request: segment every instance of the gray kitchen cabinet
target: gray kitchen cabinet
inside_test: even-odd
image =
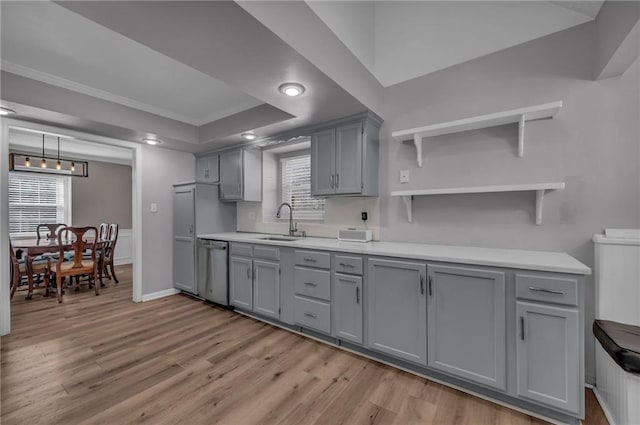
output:
[[[368,325],[368,347],[374,350],[423,365],[427,364],[427,315],[425,285],[426,267],[424,263],[373,258],[368,260],[367,277],[367,287],[368,309],[367,319]]]
[[[207,183],[217,183],[219,180],[219,155],[216,154],[212,155],[205,156],[196,158],[196,182]]]
[[[313,196],[378,196],[379,132],[380,121],[374,116],[368,114],[358,118],[314,133],[311,137],[311,191]]]
[[[312,190],[313,195],[329,195],[335,193],[335,143],[336,137],[335,128],[312,134],[311,172]]]
[[[259,260],[253,260],[254,279],[253,296],[254,297],[253,310],[254,311],[263,315],[275,318],[279,318],[280,289],[280,266],[278,262]]]
[[[229,256],[229,269],[230,303],[233,306],[248,310],[253,310],[253,283],[252,260],[248,258]]]
[[[334,297],[335,337],[359,344],[363,344],[363,306],[362,277],[358,276],[352,276],[339,273],[335,273],[334,276]]]
[[[196,189],[194,185],[186,185],[174,187],[173,206],[173,260],[174,264],[173,271],[173,282],[175,288],[195,294],[197,291],[197,283],[195,277],[196,251],[195,218],[195,191]]]
[[[501,390],[506,390],[506,325],[505,316],[506,304],[505,273],[484,268],[477,268],[428,264],[427,300],[428,324],[428,366],[441,371]]]
[[[246,149],[242,148],[224,152],[220,154],[220,199],[224,201],[254,201],[258,202],[262,201],[262,153],[260,149]]]
[[[518,301],[516,305],[517,333],[516,356],[517,378],[517,392],[518,396],[573,413],[580,413],[584,388],[581,384],[581,358],[579,334],[579,315],[577,309]]]

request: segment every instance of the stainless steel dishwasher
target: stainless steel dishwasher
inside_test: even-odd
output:
[[[228,292],[228,243],[226,242],[203,239],[198,239],[198,267],[197,271],[198,291],[198,295],[210,301],[227,306],[229,305]]]

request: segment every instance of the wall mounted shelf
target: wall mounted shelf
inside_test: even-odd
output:
[[[553,118],[563,105],[562,101],[555,102],[495,113],[429,125],[421,127],[392,132],[392,137],[398,142],[411,141],[415,145],[418,165],[418,167],[422,167],[422,144],[423,138],[474,130],[515,123],[519,123],[518,142],[518,157],[524,156],[524,134],[525,122],[530,121],[544,119]]]
[[[566,187],[564,182],[553,182],[551,183],[542,183],[509,185],[483,186],[442,188],[411,190],[392,191],[390,196],[399,196],[405,205],[407,212],[408,222],[412,222],[412,203],[415,196],[456,194],[479,193],[512,192],[523,191],[536,191],[536,217],[535,221],[538,226],[542,223],[542,211],[544,195],[547,191],[558,190],[562,190]]]

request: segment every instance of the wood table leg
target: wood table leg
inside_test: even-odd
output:
[[[32,299],[34,286],[33,277],[33,257],[27,254],[26,257],[25,265],[25,269],[27,274],[28,286],[28,293],[26,297],[27,301],[28,300]]]

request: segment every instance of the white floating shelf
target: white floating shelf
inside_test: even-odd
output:
[[[437,195],[456,194],[479,193],[511,192],[524,191],[536,191],[536,224],[540,225],[542,222],[542,211],[544,195],[547,191],[558,190],[562,190],[566,187],[564,182],[547,183],[524,184],[512,185],[482,186],[464,187],[442,188],[412,190],[392,191],[390,196],[397,196],[401,197],[406,207],[408,222],[412,222],[412,202],[415,196]]]
[[[422,139],[426,137],[430,137],[461,132],[515,123],[519,123],[518,142],[518,157],[524,156],[524,132],[525,122],[535,120],[553,118],[563,105],[562,101],[555,102],[495,113],[429,125],[421,127],[392,132],[392,136],[397,142],[412,141],[416,148],[418,166],[422,168]]]

